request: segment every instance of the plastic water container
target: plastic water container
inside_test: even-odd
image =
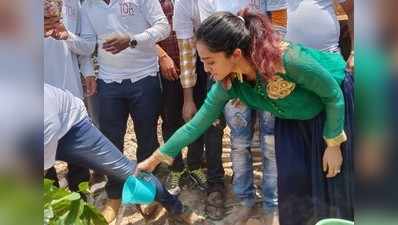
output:
[[[149,204],[153,202],[155,198],[156,192],[156,188],[155,184],[153,180],[154,179],[153,175],[144,173],[137,177],[135,176],[129,176],[125,182],[123,187],[122,196],[122,204]]]

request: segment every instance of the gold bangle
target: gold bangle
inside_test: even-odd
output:
[[[342,131],[339,135],[333,138],[326,138],[324,137],[326,143],[328,147],[335,147],[340,146],[340,144],[346,141],[347,141],[347,137],[344,131]]]
[[[159,151],[161,150],[157,149],[153,154],[153,158],[154,157],[161,162],[168,164],[170,167],[173,163],[174,159],[171,157]]]

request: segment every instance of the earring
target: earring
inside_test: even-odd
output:
[[[240,73],[235,73],[235,75],[242,84],[243,82],[243,77],[242,73],[238,72]]]

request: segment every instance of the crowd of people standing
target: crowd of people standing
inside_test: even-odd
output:
[[[121,204],[122,185],[128,176],[141,171],[154,172],[160,162],[168,163],[170,172],[165,185],[157,179],[157,201],[175,217],[188,224],[204,224],[219,220],[226,224],[243,225],[253,216],[256,200],[251,146],[255,123],[259,126],[259,136],[262,161],[262,220],[264,224],[300,225],[313,224],[324,218],[354,219],[353,202],[353,66],[354,51],[349,49],[350,55],[343,57],[340,42],[340,26],[336,11],[336,5],[342,6],[348,18],[349,31],[352,31],[353,7],[352,0],[129,0],[63,0],[61,15],[45,15],[44,21],[45,137],[44,167],[47,177],[57,178],[53,166],[56,160],[66,161],[68,165],[67,179],[70,190],[78,190],[78,184],[89,179],[91,170],[107,176],[106,192],[108,197],[102,213],[109,224],[115,219]],[[222,161],[222,137],[226,125],[231,131],[231,157],[233,172],[233,191],[239,203],[230,215],[225,214],[226,191]],[[178,199],[182,178],[186,174],[206,194],[205,209],[207,220],[188,209]],[[123,154],[128,117],[133,120],[137,142],[136,161],[129,161]],[[157,135],[158,118],[162,118],[162,134],[165,144],[160,147]],[[180,151],[187,146],[188,150],[186,166]],[[94,52],[98,66],[96,70],[92,58]],[[202,168],[202,154],[206,159],[206,168]]]

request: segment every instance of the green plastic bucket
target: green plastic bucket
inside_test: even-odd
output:
[[[135,176],[129,176],[128,178],[125,182],[123,187],[122,196],[122,203],[125,204],[149,204],[153,202],[155,198],[156,192],[156,187],[152,180],[153,179],[155,178],[149,174],[143,174],[137,177]]]
[[[329,218],[331,219],[326,219],[320,220],[320,221],[315,224],[317,225],[353,225],[354,223],[354,222],[342,219]]]

